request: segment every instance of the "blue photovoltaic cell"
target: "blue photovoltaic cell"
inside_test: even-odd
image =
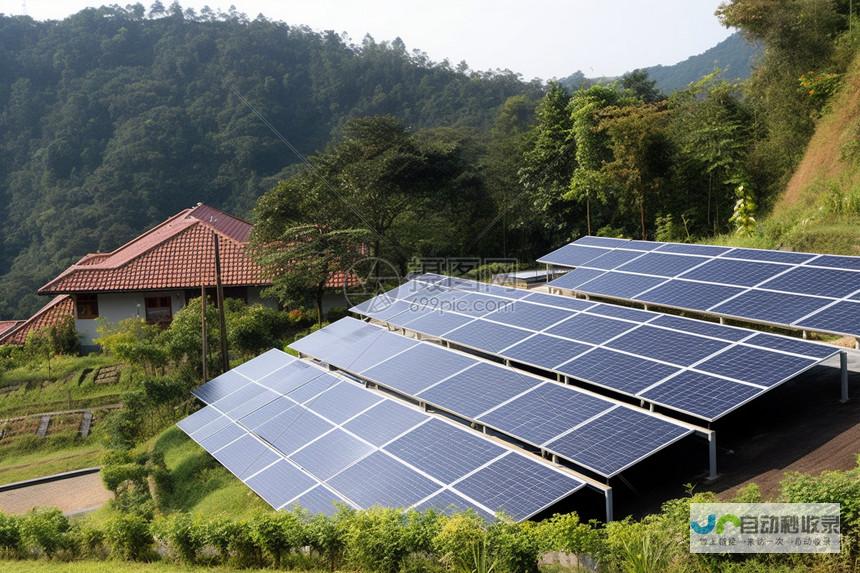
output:
[[[524,330],[484,321],[479,319],[472,323],[463,326],[446,334],[444,338],[456,343],[490,352],[497,352],[526,338],[531,334]]]
[[[601,385],[627,393],[634,394],[678,371],[677,368],[642,358],[616,352],[601,348],[596,349],[556,368],[556,370],[580,380]]]
[[[510,299],[520,299],[528,296],[529,291],[527,290],[473,281],[473,287],[479,292],[505,298]]]
[[[212,405],[222,412],[227,413],[233,409],[241,408],[250,401],[260,396],[267,400],[262,403],[258,404],[257,407],[261,406],[268,401],[271,401],[274,397],[268,398],[274,394],[262,386],[254,383],[250,383],[238,390],[214,402]],[[243,415],[249,412],[243,412]]]
[[[313,479],[286,461],[282,460],[247,480],[246,484],[272,506],[278,508],[282,506],[318,483]]]
[[[285,367],[271,374],[260,381],[261,384],[283,395],[288,395],[292,392],[304,386],[310,381],[323,375],[323,371],[301,360],[297,360]]]
[[[264,389],[264,391],[236,406],[229,409],[222,409],[226,415],[234,419],[238,419],[259,409],[280,398],[280,395],[268,389]],[[215,404],[220,404],[221,400]]]
[[[639,322],[645,322],[656,317],[656,313],[648,311],[631,308],[614,304],[598,304],[586,311],[590,314],[595,314],[603,316],[622,319]]]
[[[407,302],[395,300],[383,293],[361,305],[350,310],[379,320],[386,321],[403,313],[414,313],[414,319],[430,311],[424,309],[418,310],[417,305]]]
[[[855,334],[860,332],[860,303],[845,301],[841,301],[797,323],[798,326],[848,334]]]
[[[222,415],[190,434],[193,439],[199,443],[203,439],[234,423],[234,422],[227,417]]]
[[[666,277],[674,277],[694,267],[706,262],[708,259],[704,257],[666,254],[656,253],[652,252],[644,255],[618,268],[618,270],[622,271],[655,275]]]
[[[815,255],[810,254],[781,251],[767,250],[745,249],[736,248],[721,256],[725,258],[732,258],[761,261],[778,262],[792,264],[799,264],[814,257]]]
[[[675,330],[717,338],[729,341],[738,341],[749,336],[750,332],[745,330],[739,329],[699,320],[694,320],[668,315],[661,315],[650,324],[661,326]]]
[[[628,322],[584,314],[579,314],[547,330],[548,333],[570,338],[574,340],[596,344],[601,344],[618,335],[637,326]]]
[[[570,311],[533,304],[521,301],[509,303],[502,308],[484,317],[487,320],[491,320],[514,326],[536,330],[542,330],[570,316]]]
[[[692,414],[707,420],[714,420],[754,397],[762,391],[758,388],[690,371],[686,371],[639,395],[644,399]]]
[[[709,256],[717,256],[730,250],[732,248],[707,245],[701,245],[677,243],[665,243],[657,249],[657,252],[664,253],[664,252],[696,255]]]
[[[751,290],[736,297],[711,309],[716,312],[749,319],[790,324],[828,304],[828,300],[806,296],[772,292]]]
[[[321,481],[327,480],[348,466],[371,452],[374,448],[340,429],[335,429],[322,437],[290,455],[290,459]]]
[[[740,380],[765,386],[773,386],[813,365],[815,360],[778,353],[766,350],[739,345],[731,348],[713,357],[696,367],[700,370]]]
[[[385,450],[393,454],[408,464],[445,483],[452,482],[508,451],[498,445],[440,420],[434,419],[418,427],[386,446]]]
[[[502,352],[503,356],[512,360],[544,368],[551,369],[592,348],[592,346],[541,334],[529,338]]]
[[[341,369],[358,372],[375,364],[417,343],[417,342],[408,338],[392,334],[388,331],[352,318],[344,318],[290,344],[290,347],[299,352],[310,355],[330,364],[335,364]]]
[[[703,265],[684,274],[683,279],[721,283],[731,285],[750,287],[754,286],[790,268],[785,265],[726,259],[713,259]]]
[[[383,399],[383,398],[364,389],[346,382],[340,383],[309,401],[305,402],[305,406],[331,421],[340,424]]]
[[[452,310],[465,315],[476,317],[481,317],[493,312],[504,312],[504,308],[512,304],[510,300],[504,299],[483,294],[470,293],[456,300],[450,309],[442,309],[445,310]]]
[[[612,270],[638,257],[643,256],[643,252],[622,250],[614,250],[606,253],[597,258],[587,262],[583,265],[590,268],[605,270]]]
[[[205,403],[211,404],[244,386],[250,383],[248,379],[230,370],[195,389],[191,392]]]
[[[584,310],[595,305],[593,302],[564,296],[546,294],[538,292],[533,292],[523,299],[530,302],[538,303],[579,311]]]
[[[852,270],[860,270],[860,257],[854,257],[831,255],[822,255],[806,263],[808,265],[812,265],[819,266]]]
[[[840,298],[844,297],[860,289],[860,273],[853,271],[847,271],[835,269],[822,269],[803,267],[797,267],[758,286],[759,288],[785,291],[797,293]]]
[[[185,433],[190,435],[221,416],[219,412],[213,408],[207,406],[190,415],[177,423],[177,424]]]
[[[762,333],[756,335],[744,343],[784,351],[811,357],[811,358],[824,359],[840,351],[834,347],[768,334]]]
[[[283,367],[295,360],[295,358],[277,349],[272,349],[252,359],[233,369],[234,372],[244,375],[253,380],[258,380],[278,369]]]
[[[607,252],[605,249],[591,247],[579,245],[566,245],[540,258],[540,262],[576,267],[581,265]]]
[[[255,433],[274,446],[281,452],[287,455],[330,430],[333,426],[315,414],[300,406],[296,406],[254,429]]]
[[[420,393],[418,397],[433,404],[464,416],[473,418],[495,406],[537,385],[539,382],[534,378],[500,366],[496,366],[485,363],[481,363],[448,379]]]
[[[611,477],[645,457],[681,438],[689,434],[691,430],[632,409],[624,407],[617,407],[550,443],[545,447],[550,451],[595,471],[606,477]]]
[[[572,243],[578,245],[594,246],[610,248],[614,248],[625,247],[630,240],[607,237],[585,236],[578,239]]]
[[[609,347],[647,357],[684,366],[690,365],[726,347],[727,343],[683,333],[647,326],[642,326],[608,343]]]
[[[650,251],[655,250],[660,247],[663,243],[653,241],[633,240],[629,240],[620,248],[642,251]]]
[[[446,515],[472,510],[486,521],[492,520],[494,516],[460,496],[449,490],[443,490],[414,507],[419,511],[425,511],[431,509]]]
[[[541,386],[481,417],[479,421],[490,426],[537,446],[541,445],[590,418],[612,407],[612,402],[569,388],[550,383]]]
[[[440,336],[474,320],[472,317],[460,315],[435,310],[430,313],[422,317],[407,322],[402,325],[411,330],[432,336]]]
[[[438,490],[441,486],[408,467],[400,463],[381,451],[377,451],[342,472],[329,481],[332,486],[362,507],[369,507],[377,504],[390,507],[409,507]]]
[[[424,414],[408,407],[397,403],[392,400],[385,400],[369,410],[350,421],[343,427],[376,446],[380,446],[389,441],[427,419]]]
[[[630,298],[665,281],[665,279],[661,278],[610,271],[574,289],[584,292],[622,298]],[[550,286],[556,286],[552,282]]]
[[[576,268],[555,279],[547,284],[551,287],[574,290],[595,278],[605,274],[605,271],[585,268]]]
[[[706,283],[693,282],[677,279],[673,279],[643,294],[639,298],[644,301],[653,303],[697,310],[706,310],[730,297],[742,292],[744,288]]]
[[[264,423],[291,408],[295,407],[295,402],[284,397],[280,397],[237,419],[244,427],[252,429]]]
[[[318,395],[339,383],[341,380],[328,373],[324,372],[319,376],[312,379],[287,393],[288,397],[296,402],[303,403],[313,399]]]
[[[525,519],[583,487],[584,483],[560,472],[516,454],[512,453],[478,471],[454,485],[455,489],[496,512],[503,512],[517,520]]]
[[[332,492],[320,484],[299,497],[290,503],[290,508],[302,508],[313,514],[321,514],[331,516],[336,513],[338,504],[349,507],[350,505]]]
[[[220,430],[200,439],[195,438],[202,447],[211,453],[218,450],[232,442],[247,432],[234,423],[231,423],[220,429]]]
[[[429,344],[420,344],[362,373],[362,376],[387,387],[409,394],[415,394],[431,385],[476,363],[476,359]]]
[[[246,434],[213,454],[217,460],[235,475],[241,479],[245,479],[270,465],[282,457],[249,435]]]

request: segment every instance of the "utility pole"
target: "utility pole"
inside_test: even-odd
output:
[[[220,239],[217,233],[213,232],[214,243],[216,286],[216,297],[219,313],[220,330],[221,332],[220,341],[222,361],[222,372],[229,371],[229,364],[226,323],[223,290],[221,272],[220,245]]]
[[[202,373],[203,383],[208,382],[208,338],[206,312],[207,306],[207,298],[205,285],[201,284],[201,323],[202,345]]]

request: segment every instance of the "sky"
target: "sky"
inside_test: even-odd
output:
[[[446,58],[454,64],[464,60],[475,70],[508,69],[522,74],[525,79],[564,77],[580,69],[589,77],[618,75],[636,68],[660,64],[672,64],[704,51],[728,36],[732,31],[721,26],[714,13],[721,0],[414,0],[180,0],[182,6],[198,9],[205,5],[226,11],[231,4],[252,18],[259,14],[295,25],[307,25],[314,29],[346,32],[356,44],[368,33],[378,41],[402,38],[408,50],[421,49],[435,62]],[[85,7],[111,3],[126,4],[121,0],[0,0],[0,14],[26,14],[37,19],[61,19]],[[151,0],[140,2],[148,6]]]

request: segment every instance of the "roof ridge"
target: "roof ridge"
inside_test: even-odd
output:
[[[54,296],[51,300],[37,311],[33,315],[26,319],[21,320],[19,325],[0,333],[0,344],[4,343],[3,341],[10,338],[19,331],[36,320],[39,317],[66,299],[71,298],[71,294],[60,294]]]

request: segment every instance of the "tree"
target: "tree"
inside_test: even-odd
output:
[[[620,82],[621,87],[629,92],[636,98],[645,103],[653,103],[665,97],[656,86],[656,82],[650,78],[647,71],[642,69],[637,69],[622,75]]]
[[[604,113],[599,128],[609,135],[613,160],[603,166],[607,176],[613,179],[621,193],[621,203],[634,204],[638,207],[640,223],[640,235],[643,240],[647,239],[646,213],[649,196],[658,192],[668,173],[670,166],[670,145],[665,133],[668,112],[665,107],[657,104],[641,104],[643,105],[608,108]]]

